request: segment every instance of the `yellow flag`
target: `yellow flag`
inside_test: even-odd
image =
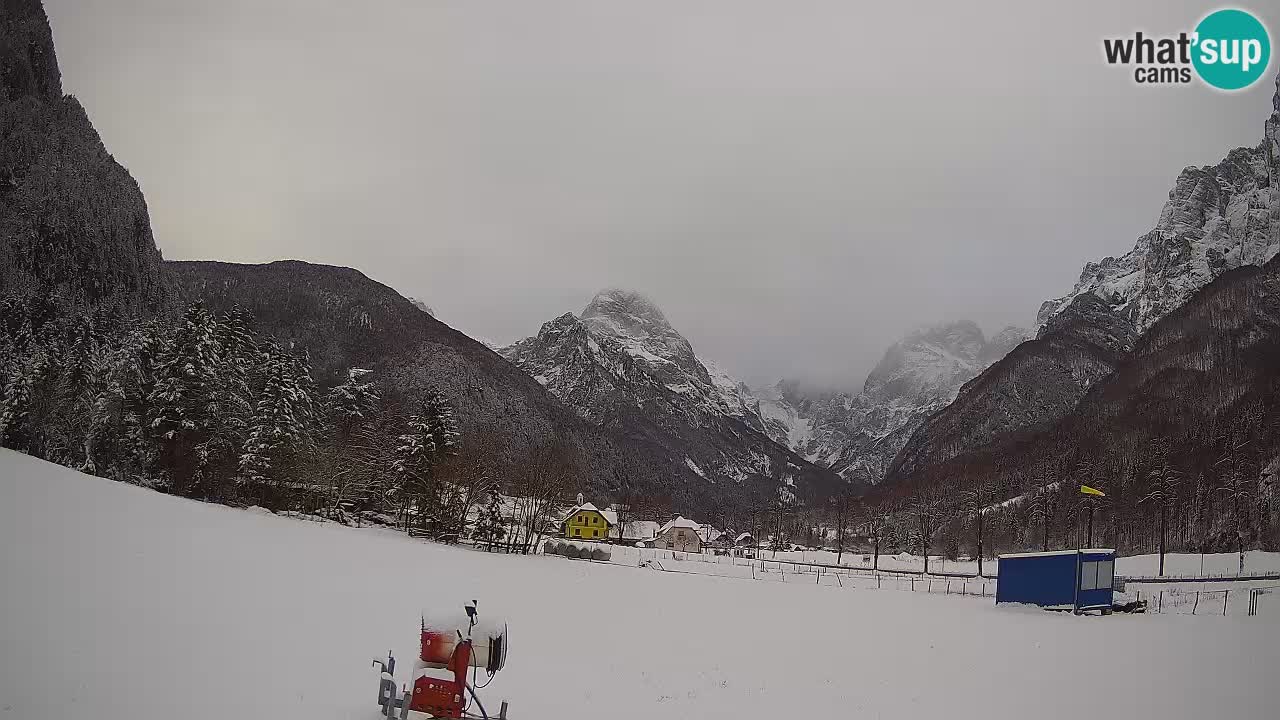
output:
[[[1083,494],[1092,495],[1100,497],[1105,497],[1105,493],[1102,491],[1092,487],[1084,485],[1080,485],[1080,492]]]

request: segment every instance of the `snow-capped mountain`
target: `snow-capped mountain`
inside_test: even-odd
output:
[[[1119,258],[1107,257],[1098,262],[1086,264],[1073,290],[1063,297],[1044,302],[1036,320],[1042,328],[1081,294],[1093,293],[1134,324],[1140,335],[1171,311],[1183,305],[1191,295],[1227,270],[1246,265],[1263,265],[1280,251],[1280,183],[1276,180],[1280,167],[1280,80],[1278,76],[1273,115],[1266,121],[1263,141],[1256,147],[1234,149],[1216,166],[1186,167],[1177,179],[1153,229],[1139,238],[1133,249]]]
[[[674,457],[678,454],[689,468],[712,484],[725,480],[738,484],[750,479],[767,479],[787,488],[798,487],[801,492],[823,492],[841,483],[832,473],[812,465],[769,437],[760,404],[746,386],[712,363],[699,359],[688,340],[672,327],[659,308],[642,294],[611,288],[597,294],[578,317],[569,312],[544,324],[537,334],[498,351],[585,418],[598,425],[613,427],[653,425]]]
[[[1048,428],[1071,414],[1094,386],[1120,370],[1140,349],[1148,332],[1162,320],[1184,307],[1216,279],[1234,268],[1265,265],[1280,249],[1280,129],[1280,79],[1278,75],[1272,113],[1264,125],[1264,137],[1258,147],[1233,149],[1219,165],[1182,170],[1153,228],[1124,256],[1087,264],[1072,293],[1041,305],[1037,337],[966,385],[958,399],[927,422],[902,450],[888,474],[891,480],[920,477],[954,457]]]
[[[761,396],[760,411],[770,435],[811,461],[829,467],[845,477],[874,483],[880,480],[896,454],[926,418],[952,401],[964,384],[1029,336],[1026,329],[1007,327],[988,340],[977,325],[969,321],[959,321],[915,331],[890,347],[865,381],[861,393],[833,392],[807,392],[794,382],[781,382]]]

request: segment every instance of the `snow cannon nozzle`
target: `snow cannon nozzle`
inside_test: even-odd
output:
[[[465,611],[469,619],[468,637],[471,633],[477,622],[477,610],[478,602],[472,599],[471,604],[464,605]]]

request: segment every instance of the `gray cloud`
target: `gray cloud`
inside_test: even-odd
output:
[[[1199,86],[1142,88],[1100,58],[1103,36],[1185,30],[1211,6],[1189,2],[961,3],[861,5],[842,1],[684,2],[405,0],[359,3],[175,0],[47,0],[67,91],[80,96],[112,152],[142,184],[165,256],[255,262],[290,257],[354,267],[433,306],[440,318],[470,334],[504,343],[534,333],[542,321],[583,306],[601,286],[635,287],[654,298],[700,353],[755,383],[783,376],[858,383],[886,346],[911,326],[969,316],[992,332],[1007,323],[1030,325],[1041,300],[1067,292],[1085,261],[1126,251],[1153,222],[1180,168],[1217,162],[1232,146],[1257,144],[1270,105],[1271,83],[1229,96]],[[1258,8],[1275,35],[1280,14]]]

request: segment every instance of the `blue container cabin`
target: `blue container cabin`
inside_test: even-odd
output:
[[[1082,549],[1047,552],[1005,554],[999,556],[996,603],[1020,603],[1037,605],[1048,609],[1082,611],[1099,609],[1109,613],[1112,606],[1115,551],[1110,549]]]

